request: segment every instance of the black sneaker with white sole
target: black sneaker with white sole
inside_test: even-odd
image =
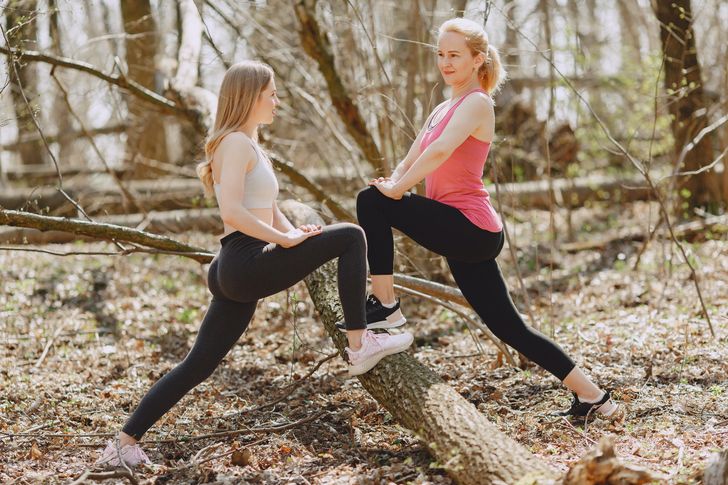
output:
[[[399,299],[397,299],[394,306],[390,308],[383,305],[377,297],[373,295],[369,295],[366,302],[366,310],[367,330],[380,329],[390,329],[400,327],[406,323],[406,319],[401,312]],[[337,322],[336,327],[341,331],[346,331],[346,327],[344,322]]]
[[[589,415],[598,416],[608,419],[615,419],[621,416],[620,406],[615,403],[611,398],[610,391],[606,391],[600,400],[592,403],[588,402],[582,402],[574,392],[572,406],[567,410],[555,413],[553,414],[560,416],[570,416],[576,418],[581,417],[585,417]]]

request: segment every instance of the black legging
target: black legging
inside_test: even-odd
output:
[[[492,332],[499,338],[560,379],[564,379],[576,365],[554,342],[525,324],[510,297],[506,284],[495,259],[501,251],[504,241],[503,232],[493,233],[477,227],[456,208],[428,198],[408,193],[400,200],[393,200],[383,195],[373,186],[358,193],[357,204],[357,214],[359,222],[367,236],[369,268],[372,275],[393,275],[393,241],[392,228],[396,228],[424,247],[446,258],[454,278],[466,299]]]
[[[365,301],[366,297],[366,243],[362,229],[354,224],[341,223],[324,227],[322,233],[288,249],[256,239],[238,232],[231,233],[221,240],[221,249],[210,265],[208,276],[208,285],[213,297],[193,346],[183,361],[153,385],[124,426],[123,432],[138,439],[188,392],[209,377],[248,326],[259,299],[288,288],[328,261],[338,257],[338,287],[347,329],[366,329]]]

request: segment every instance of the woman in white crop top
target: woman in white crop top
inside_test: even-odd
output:
[[[408,332],[395,335],[373,333],[367,329],[365,304],[366,294],[366,241],[361,227],[348,223],[334,224],[324,227],[306,224],[295,229],[277,207],[278,183],[270,162],[256,143],[258,125],[272,123],[278,102],[272,68],[257,62],[244,62],[232,66],[226,74],[221,87],[215,125],[206,147],[207,160],[197,168],[208,194],[215,193],[225,227],[220,250],[209,267],[208,285],[213,297],[191,350],[180,364],[154,384],[127,421],[115,442],[110,442],[97,463],[118,466],[122,461],[130,466],[149,461],[137,442],[147,430],[191,389],[210,376],[247,327],[253,315],[258,300],[288,288],[328,261],[337,258],[339,294],[344,314],[344,324],[349,345],[346,350],[350,375],[364,374],[384,357],[405,350],[414,340]]]

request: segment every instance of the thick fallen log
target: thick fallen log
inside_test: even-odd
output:
[[[441,466],[460,484],[484,485],[494,483],[554,483],[558,473],[519,444],[501,432],[470,403],[449,386],[436,374],[406,352],[385,358],[371,371],[359,377],[362,386],[403,425],[418,435]],[[333,326],[342,316],[336,288],[336,265],[329,263],[307,277],[305,283],[327,331],[342,354],[346,343],[344,335]],[[306,223],[322,223],[310,208],[287,200],[281,208],[295,225]]]
[[[576,252],[597,249],[601,250],[611,245],[637,241],[644,241],[651,234],[645,229],[634,229],[609,237],[601,238],[589,241],[566,243],[559,245],[559,249],[568,252]],[[701,220],[691,221],[675,225],[672,231],[677,239],[690,239],[695,236],[705,234],[709,231],[712,232],[724,233],[728,231],[728,216],[723,215],[721,216],[711,216]],[[669,239],[669,233],[664,236]]]
[[[601,176],[590,176],[571,179],[552,179],[553,190],[549,189],[548,180],[543,180],[513,183],[499,183],[499,190],[502,203],[511,206],[545,209],[549,209],[552,196],[556,206],[573,208],[582,206],[588,201],[606,201],[616,203],[647,199],[650,193],[650,188],[644,185],[644,179],[640,176],[629,177]],[[492,184],[486,187],[490,194],[496,195],[496,186]]]
[[[178,178],[165,178],[164,179],[138,180],[125,182],[126,189],[140,202],[149,207],[164,205],[162,208],[175,208],[173,201],[185,201],[189,205],[192,198],[202,195],[200,182],[196,179]],[[75,215],[77,209],[54,187],[36,187],[4,188],[0,197],[0,207],[13,210],[30,206],[52,211],[57,215]],[[64,191],[83,206],[96,202],[95,207],[96,211],[118,212],[122,209],[123,197],[117,185],[109,177],[98,180],[80,180],[64,183]],[[88,211],[94,214],[94,209]]]

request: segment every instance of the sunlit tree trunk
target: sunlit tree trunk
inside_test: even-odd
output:
[[[38,74],[38,67],[33,63],[26,63],[21,59],[8,66],[10,81],[9,88],[14,108],[18,131],[18,139],[22,141],[28,139],[33,140],[20,144],[18,152],[23,165],[47,163],[48,159],[47,153],[42,141],[36,138],[37,130],[33,122],[32,113],[35,113],[36,118],[40,117]],[[37,26],[36,22],[37,8],[37,0],[11,0],[3,9],[6,16],[6,30],[9,42],[11,46],[29,50],[37,50]],[[21,92],[21,87],[30,105],[30,112]]]
[[[149,0],[121,0],[122,18],[126,35],[126,62],[128,70],[127,74],[129,78],[154,91],[158,91],[155,81],[156,67],[155,62],[158,40],[157,28]],[[126,146],[126,161],[132,163],[139,157],[147,158],[166,162],[168,160],[163,118],[157,113],[149,109],[149,105],[132,97],[127,97],[130,122]],[[134,176],[143,177],[145,170],[143,165],[139,165]]]
[[[668,2],[654,2],[653,7],[660,25],[660,35],[664,57],[664,85],[667,96],[667,106],[672,119],[671,126],[674,139],[675,158],[679,156],[684,146],[692,141],[709,123],[700,66],[692,23],[693,19],[690,0],[672,0]],[[680,177],[678,185],[689,206],[715,206],[728,201],[724,196],[723,183],[715,170],[711,169],[688,177]],[[682,172],[699,170],[714,160],[713,141],[713,134],[707,134],[687,153],[682,164],[678,169]]]

